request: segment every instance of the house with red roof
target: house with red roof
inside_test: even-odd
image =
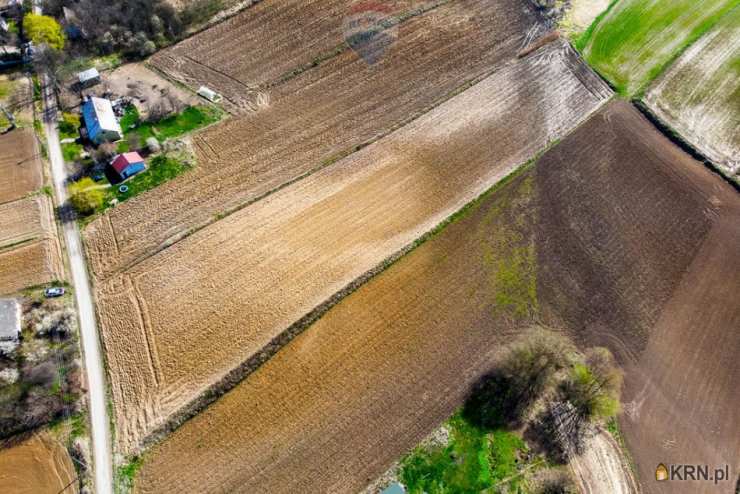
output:
[[[146,166],[144,159],[136,152],[126,152],[128,153],[119,154],[111,163],[112,168],[117,172],[120,177],[124,180],[132,176],[145,170]]]

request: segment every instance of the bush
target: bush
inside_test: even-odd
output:
[[[63,50],[65,43],[65,37],[61,26],[53,17],[31,13],[25,15],[23,21],[23,26],[26,34],[34,44],[39,45],[45,44],[56,50]]]
[[[58,128],[63,137],[73,137],[77,135],[80,124],[80,115],[72,113],[64,112],[62,115],[62,121],[58,123]]]
[[[70,197],[70,203],[78,213],[84,216],[92,214],[103,206],[105,197],[105,193],[103,189],[98,187],[91,178],[87,177],[73,184],[69,187]]]
[[[542,331],[537,331],[525,337],[525,340],[512,346],[499,361],[494,369],[482,378],[474,388],[463,409],[464,416],[472,423],[487,429],[502,427],[514,427],[519,425],[532,404],[538,399],[552,381],[554,373],[566,365],[570,346],[563,337]]]

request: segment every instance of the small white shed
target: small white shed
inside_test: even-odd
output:
[[[100,74],[97,69],[94,67],[78,73],[78,80],[81,87],[90,87],[95,85],[101,82]]]
[[[198,89],[197,94],[211,102],[216,103],[220,103],[222,100],[222,96],[209,88],[205,86],[202,86]]]

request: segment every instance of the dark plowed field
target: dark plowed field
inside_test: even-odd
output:
[[[610,347],[625,367],[624,412],[621,422],[645,492],[732,492],[740,450],[739,395],[736,388],[740,378],[740,307],[735,299],[740,291],[740,197],[732,188],[659,135],[637,111],[624,102],[614,103],[541,160],[536,171],[541,199],[541,222],[538,235],[539,292],[547,318],[569,329],[583,346],[600,345]],[[712,482],[655,482],[655,469],[659,462],[730,466],[731,480],[716,488]]]

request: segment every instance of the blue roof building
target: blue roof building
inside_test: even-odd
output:
[[[82,113],[89,139],[97,145],[106,142],[114,142],[122,139],[122,131],[114,112],[111,102],[106,99],[91,97],[82,105]]]

